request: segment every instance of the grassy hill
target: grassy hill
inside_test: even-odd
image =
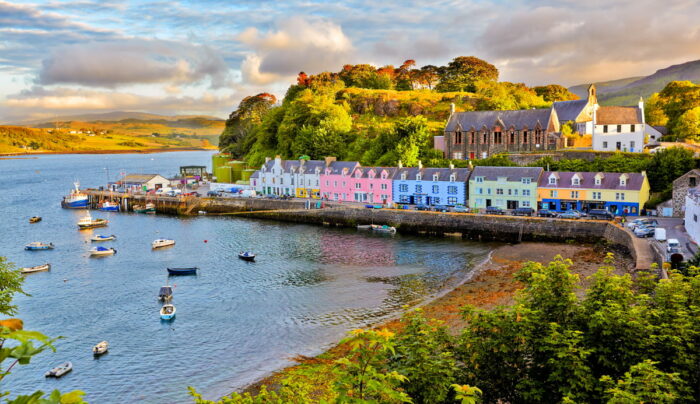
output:
[[[627,78],[603,82],[595,83],[598,90],[598,97],[601,105],[632,105],[636,104],[640,96],[647,98],[652,94],[663,89],[668,82],[675,81],[680,81],[687,80],[696,83],[700,83],[700,60],[697,60],[677,65],[674,65],[657,71],[649,76]],[[569,88],[570,91],[584,98],[589,84],[581,84]]]

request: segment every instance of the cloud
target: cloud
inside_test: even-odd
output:
[[[165,40],[148,40],[135,38],[106,42],[95,42],[65,46],[57,50],[49,57],[43,61],[38,80],[42,84],[75,84],[90,86],[113,88],[123,85],[157,83],[188,84],[197,83],[209,78],[213,87],[221,87],[226,85],[228,77],[228,67],[219,54],[210,47]]]
[[[278,22],[276,29],[263,34],[256,27],[250,27],[239,34],[236,39],[250,48],[251,52],[246,56],[241,68],[244,80],[257,84],[265,84],[281,80],[293,78],[300,71],[318,72],[325,70],[337,70],[352,56],[355,51],[351,41],[344,33],[340,26],[332,22],[321,19],[305,19],[298,16]]]

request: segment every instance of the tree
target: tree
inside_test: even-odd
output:
[[[460,56],[452,60],[441,74],[439,83],[436,87],[437,90],[442,92],[457,91],[467,91],[472,92],[476,91],[476,83],[480,81],[497,81],[499,74],[498,69],[493,65],[481,59],[471,56]]]
[[[668,118],[665,113],[663,107],[663,99],[662,101],[658,93],[653,93],[646,101],[644,106],[645,120],[646,123],[653,126],[666,126],[668,122]]]
[[[7,261],[6,257],[0,256],[0,314],[7,315],[14,315],[17,311],[17,307],[12,302],[14,295],[18,293],[27,295],[22,288],[22,283],[24,282],[24,278],[19,271],[15,269],[13,264]]]
[[[692,151],[681,147],[673,147],[655,153],[647,168],[647,173],[651,189],[657,192],[665,190],[671,187],[674,180],[695,167],[695,163]]]
[[[646,360],[631,367],[629,371],[625,373],[624,378],[615,382],[608,376],[601,377],[601,381],[610,387],[605,391],[608,398],[608,404],[647,403],[675,403],[680,401],[681,397],[678,390],[682,389],[683,382],[677,373],[668,373],[661,371],[655,366],[657,363],[650,360]]]
[[[679,118],[676,124],[674,133],[675,135],[684,139],[689,139],[696,140],[700,139],[700,105],[684,112]]]
[[[405,61],[398,69],[397,68],[395,73],[396,89],[398,90],[413,90],[412,68],[416,64],[414,60],[410,59]]]
[[[672,81],[665,86],[663,90],[659,93],[660,102],[665,114],[668,118],[668,128],[670,132],[675,134],[676,127],[680,121],[680,117],[687,111],[696,107],[700,106],[700,86],[688,81]]]
[[[413,74],[413,80],[421,86],[426,87],[432,90],[439,81],[440,76],[439,73],[439,68],[433,65],[426,65],[417,70],[412,70]]]
[[[223,151],[231,153],[235,157],[241,157],[246,154],[248,150],[243,147],[246,143],[246,139],[257,125],[261,123],[265,114],[268,112],[277,101],[274,95],[267,93],[261,93],[254,96],[245,97],[241,102],[236,110],[231,113],[225,125],[225,128],[220,137],[219,144],[219,148]]]
[[[549,85],[533,87],[533,90],[547,102],[578,100],[579,96],[570,92],[567,88],[557,84],[549,84]]]

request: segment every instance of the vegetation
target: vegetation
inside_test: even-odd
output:
[[[645,117],[647,122],[652,125],[665,125],[674,138],[679,139],[700,140],[700,86],[689,81],[672,81],[665,86],[660,92],[652,95],[645,109]]]
[[[403,330],[396,335],[385,330],[355,330],[345,342],[347,350],[338,361],[313,361],[287,378],[275,393],[263,388],[257,396],[235,393],[215,403],[290,403],[313,402],[365,403],[384,402],[444,403],[509,402],[536,403],[544,402],[667,403],[695,403],[700,397],[700,271],[695,266],[688,269],[686,275],[672,270],[668,279],[658,281],[651,272],[637,272],[634,276],[613,274],[613,257],[609,254],[604,265],[587,280],[588,288],[582,293],[576,293],[582,281],[571,272],[571,261],[558,257],[548,264],[528,262],[515,275],[523,286],[512,306],[488,310],[465,307],[462,311],[466,324],[459,335],[453,336],[438,322],[426,319],[420,309],[408,312],[402,320]],[[203,399],[192,389],[197,404],[214,403]]]
[[[580,97],[575,94],[571,93],[568,89],[560,85],[556,84],[549,84],[551,85],[533,87],[533,89],[537,95],[542,97],[545,101],[550,102],[561,101],[578,100]]]

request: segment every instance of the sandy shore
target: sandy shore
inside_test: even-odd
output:
[[[422,305],[423,311],[426,317],[444,321],[451,333],[458,334],[465,324],[460,315],[461,308],[467,305],[488,309],[513,303],[516,292],[522,288],[521,284],[514,280],[513,275],[528,261],[547,263],[557,255],[573,261],[572,272],[579,275],[583,287],[590,282],[586,279],[601,266],[608,250],[598,245],[579,245],[560,243],[546,243],[526,242],[513,245],[505,245],[495,249],[488,260],[471,272],[467,280],[450,291]],[[278,371],[243,389],[254,394],[263,385],[274,387],[279,385],[279,381],[292,374],[306,364],[321,363],[330,363],[347,352],[347,348],[339,344],[315,358],[299,356],[293,358],[298,364]],[[617,253],[615,263],[615,273],[620,274],[628,273],[635,267],[631,257]],[[387,328],[395,332],[401,329],[401,323],[398,318],[378,324],[376,328]]]

